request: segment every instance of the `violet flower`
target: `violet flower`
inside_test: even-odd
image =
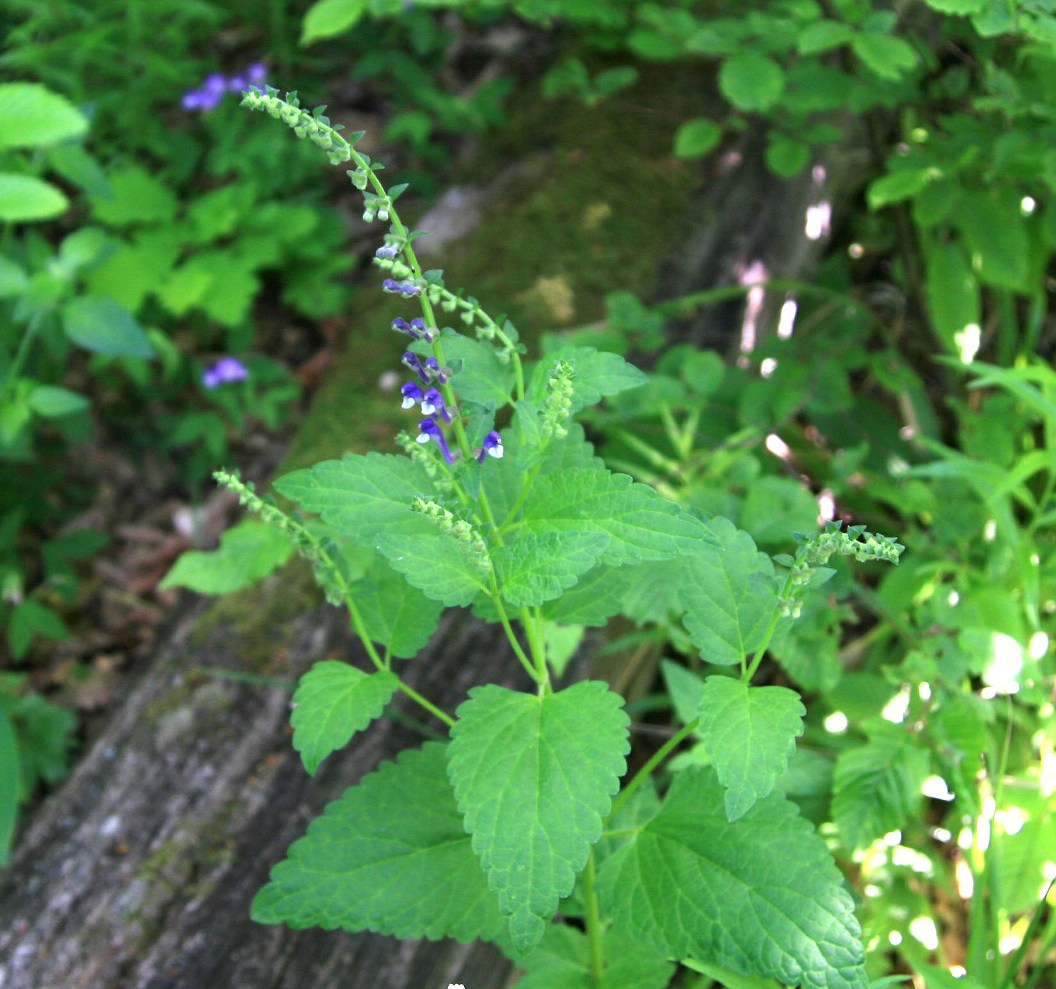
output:
[[[502,457],[504,453],[501,436],[497,431],[493,430],[488,433],[483,442],[482,446],[476,454],[477,461],[482,464],[486,456],[490,456],[497,459]]]
[[[442,431],[435,421],[431,419],[424,419],[419,424],[419,434],[416,438],[417,442],[424,444],[431,440],[437,443],[447,463],[454,464],[454,458],[447,444]]]
[[[202,376],[202,383],[207,389],[212,390],[223,384],[246,380],[249,376],[249,372],[245,365],[234,357],[226,356],[220,359],[204,372]]]

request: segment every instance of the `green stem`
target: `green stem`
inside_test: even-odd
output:
[[[600,986],[604,970],[604,962],[602,944],[602,926],[599,903],[595,887],[596,869],[594,850],[591,848],[583,875],[583,886],[585,905],[585,923],[589,946],[590,962],[590,984],[595,989]]]
[[[1,405],[7,404],[13,394],[22,371],[23,366],[28,358],[30,348],[39,328],[43,313],[37,310],[32,316],[20,341],[15,355],[8,369],[4,385]]]
[[[766,632],[760,644],[756,650],[752,661],[748,668],[742,672],[742,682],[749,683],[760,665],[772,638],[782,614],[779,602],[775,608]],[[789,570],[785,583],[780,595],[780,599],[785,599],[788,595],[792,585],[793,570]]]
[[[455,725],[456,720],[437,707],[404,682],[402,679],[398,679],[398,689],[408,696],[424,709],[432,714],[450,728]]]
[[[695,731],[699,724],[699,719],[695,719],[682,728],[665,743],[642,767],[621,791],[614,800],[609,814],[606,820],[611,820],[626,803],[635,791],[653,772],[681,742]]]

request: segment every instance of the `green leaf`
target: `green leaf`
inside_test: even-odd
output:
[[[465,546],[450,535],[442,532],[422,515],[410,512],[411,517],[398,534],[386,533],[376,536],[375,547],[388,558],[389,565],[428,597],[449,607],[470,605],[478,595],[487,592],[484,576],[471,559]]]
[[[106,296],[100,297],[81,296],[70,300],[62,306],[63,328],[71,341],[93,352],[118,357],[150,358],[154,356],[154,349],[147,336],[131,313],[115,300]]]
[[[38,635],[57,640],[64,640],[70,637],[69,631],[62,619],[58,614],[33,598],[26,598],[11,611],[7,632],[8,643],[12,656],[17,660],[22,659],[29,650],[34,637]]]
[[[41,221],[51,219],[64,213],[70,204],[67,197],[58,189],[49,183],[32,176],[5,172],[0,174],[0,221],[13,223]]]
[[[314,775],[320,763],[330,754],[346,745],[354,735],[380,716],[396,691],[399,681],[396,675],[386,670],[368,674],[343,662],[329,660],[316,663],[301,679],[293,698],[294,706],[291,722],[294,731],[293,746],[300,754],[307,773]]]
[[[863,64],[880,78],[894,81],[900,79],[905,72],[917,65],[918,57],[912,46],[903,38],[887,35],[860,33],[851,38],[851,47]]]
[[[506,917],[515,948],[523,953],[538,944],[560,900],[572,891],[576,875],[585,866],[590,848],[601,836],[601,826],[626,765],[628,719],[620,698],[599,681],[584,681],[558,693],[539,696],[488,685],[470,690],[470,699],[459,708],[449,753],[449,774],[475,850]]]
[[[523,519],[512,531],[542,534],[552,532],[599,532],[607,534],[610,540],[601,561],[611,565],[624,565],[645,560],[657,560],[700,553],[715,541],[707,525],[672,503],[663,499],[650,487],[633,481],[629,476],[590,468],[568,470],[548,475],[542,484],[537,478],[525,501]]]
[[[26,287],[28,280],[25,270],[13,260],[4,256],[0,256],[0,298],[8,298],[20,294]]]
[[[48,418],[56,418],[88,410],[90,403],[86,397],[71,390],[56,386],[36,385],[29,394],[27,400],[33,411],[39,415]]]
[[[490,410],[502,407],[508,403],[514,386],[515,374],[512,364],[501,364],[494,347],[453,331],[446,331],[440,336],[445,360],[450,366],[461,360],[462,365],[459,374],[459,396],[462,401],[476,402]],[[432,355],[432,348],[424,344],[410,348],[421,354]]]
[[[699,717],[704,691],[704,682],[697,674],[670,660],[662,660],[661,670],[666,690],[672,702],[679,721],[685,726]]]
[[[778,102],[784,90],[785,82],[784,72],[774,60],[757,52],[745,52],[726,59],[719,71],[719,87],[726,99],[737,108],[745,112],[766,111]]]
[[[77,719],[71,711],[52,704],[39,694],[31,693],[18,697],[10,711],[18,728],[21,792],[25,797],[30,794],[41,780],[54,785],[64,778],[69,770],[71,749],[74,743],[73,734],[77,727]]]
[[[561,596],[564,591],[575,584],[580,576],[594,566],[608,544],[608,536],[599,532],[522,533],[492,553],[492,559],[498,573],[502,598],[515,607],[534,607]]]
[[[929,238],[925,246],[926,272],[925,285],[932,323],[938,336],[953,354],[959,351],[957,336],[963,333],[968,324],[981,325],[980,288],[961,243],[940,241]]]
[[[285,860],[272,869],[270,881],[254,898],[250,916],[261,924],[285,924],[298,930],[318,925],[326,930],[373,931],[402,938],[455,938],[464,942],[476,939],[494,940],[504,928],[497,904],[473,853],[446,776],[445,744],[427,742],[420,750],[404,751],[395,763],[388,762],[346,792],[309,826],[307,835],[292,845]]]
[[[547,354],[536,366],[527,395],[528,399],[541,406],[545,403],[546,383],[557,361],[569,363],[573,366],[573,393],[571,410],[573,414],[600,401],[603,397],[615,395],[627,390],[642,386],[648,380],[646,375],[617,354],[599,351],[592,347],[580,347],[566,346]]]
[[[703,156],[713,150],[722,137],[723,129],[719,124],[707,118],[696,118],[681,125],[676,133],[674,143],[674,154],[681,158],[694,158]]]
[[[903,168],[894,170],[872,182],[867,191],[867,198],[870,209],[876,210],[892,203],[899,202],[917,195],[931,182],[942,177],[942,173],[932,166],[915,168]]]
[[[659,813],[627,844],[602,865],[597,881],[603,909],[643,943],[676,959],[693,958],[749,975],[757,975],[806,989],[867,989],[862,945],[851,899],[825,845],[791,804],[774,793],[731,825],[723,808],[722,789],[712,769],[692,766],[677,774]]]
[[[277,528],[255,519],[245,519],[224,533],[216,550],[209,552],[191,551],[183,553],[159,585],[161,589],[182,586],[203,594],[220,595],[248,586],[260,580],[286,563],[295,550],[288,536]]]
[[[614,568],[598,566],[590,570],[559,598],[549,601],[542,606],[541,615],[549,622],[597,627],[605,625],[609,617],[620,612],[627,579],[632,580],[637,568]]]
[[[353,27],[367,11],[369,6],[368,0],[317,0],[305,13],[300,41],[300,45],[307,45],[316,40],[335,36]]]
[[[38,83],[14,82],[0,85],[0,149],[19,147],[36,148],[79,137],[87,132],[88,121],[68,100]]]
[[[371,640],[381,644],[393,656],[404,659],[413,657],[426,645],[439,623],[444,608],[440,603],[429,599],[383,559],[376,557],[370,571],[365,579],[356,583],[353,589],[353,597]]]
[[[942,13],[957,15],[965,15],[978,13],[982,11],[986,5],[986,0],[925,0],[926,4],[933,9]]]
[[[726,518],[715,518],[708,524],[722,546],[719,552],[707,552],[685,561],[686,575],[681,591],[681,600],[686,611],[684,622],[692,641],[707,662],[719,665],[738,664],[758,647],[777,606],[777,596],[772,560],[757,549],[749,534],[737,529]]]
[[[796,39],[796,45],[798,52],[802,55],[813,55],[828,51],[848,42],[854,36],[854,29],[844,22],[822,19],[804,26],[799,32]]]
[[[605,964],[600,980],[595,981],[592,976],[590,941],[585,933],[566,925],[549,925],[541,944],[528,955],[518,959],[518,966],[527,973],[516,984],[516,989],[663,989],[669,984],[675,965],[662,956],[636,943],[621,929],[607,926],[601,937],[601,951]]]
[[[18,746],[13,726],[3,704],[0,704],[0,866],[6,866],[9,860],[19,803],[19,781],[21,777]]]
[[[903,827],[905,823],[918,817],[922,798],[921,787],[929,772],[928,755],[915,742],[914,737],[903,727],[880,722],[873,727],[867,744],[841,753],[835,767],[832,813],[847,849],[862,848],[889,832]]]
[[[166,224],[174,219],[178,204],[175,193],[163,182],[155,178],[140,165],[129,165],[109,174],[109,195],[92,198],[92,214],[112,227],[116,227],[144,223]]]
[[[1019,196],[1015,190],[989,191],[965,190],[956,219],[970,251],[972,264],[981,281],[1004,288],[1021,291],[1026,289],[1028,281],[1030,246],[1030,239],[1025,219],[1019,210]]]
[[[748,812],[755,803],[770,793],[787,768],[789,759],[795,751],[795,738],[803,733],[803,717],[806,712],[796,691],[777,686],[752,686],[731,677],[711,676],[706,679],[699,709],[700,722],[699,733],[710,754],[720,782],[726,788],[725,806],[728,819],[733,822]]]
[[[425,470],[403,456],[370,453],[366,455],[350,455],[340,460],[324,461],[309,469],[297,471],[279,478],[274,485],[279,493],[297,503],[306,511],[317,513],[328,523],[362,545],[374,546],[376,535],[385,533],[420,532],[423,517],[413,512],[410,507],[415,497],[430,497],[436,492]]]
[[[787,178],[800,173],[811,162],[810,145],[775,131],[770,136],[766,152],[767,165],[776,175]]]

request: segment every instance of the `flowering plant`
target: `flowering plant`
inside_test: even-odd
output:
[[[248,90],[242,103],[281,120],[342,165],[365,198],[365,220],[388,224],[374,263],[384,272],[383,290],[415,304],[419,313],[391,324],[407,342],[402,361],[411,373],[401,392],[403,408],[417,410],[414,435],[400,436],[401,454],[350,455],[283,476],[274,486],[300,513],[284,512],[230,472],[217,472],[277,537],[276,565],[294,549],[310,561],[329,601],[346,608],[373,667],[369,673],[339,661],[319,661],[302,679],[294,696],[293,743],[309,773],[381,714],[399,691],[443,723],[449,734],[382,765],[329,807],[274,870],[252,906],[259,922],[378,931],[399,936],[493,940],[528,973],[524,985],[664,987],[679,964],[735,986],[802,985],[811,989],[865,989],[864,953],[851,899],[824,843],[777,787],[803,726],[803,705],[794,689],[752,683],[772,639],[795,616],[799,599],[834,573],[826,565],[835,554],[897,563],[902,547],[891,539],[832,523],[790,555],[771,559],[727,519],[704,517],[603,466],[575,417],[589,406],[643,384],[648,376],[616,355],[567,344],[531,364],[510,320],[490,316],[475,298],[448,290],[441,271],[424,271],[395,204],[404,186],[384,187],[378,165],[325,117],[270,88]],[[712,670],[685,689],[684,724],[620,788],[630,744],[622,698],[602,681],[557,684],[571,651],[559,630],[600,626],[619,613],[678,624]],[[455,605],[500,625],[533,687],[527,693],[483,683],[452,715],[404,683],[394,662],[421,651],[447,608]],[[700,744],[661,787],[653,777],[687,738]],[[194,583],[178,565],[168,583]],[[457,316],[465,331],[440,325],[444,316]]]

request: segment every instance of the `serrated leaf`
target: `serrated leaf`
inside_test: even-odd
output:
[[[585,865],[590,847],[601,835],[601,825],[626,766],[628,718],[622,709],[622,700],[601,682],[586,680],[556,694],[541,696],[511,691],[493,684],[472,689],[469,700],[460,706],[449,749],[449,775],[490,888],[496,892],[516,950],[524,952],[538,944],[561,899],[571,892],[577,874]]]
[[[442,532],[422,515],[410,512],[411,517],[396,534],[386,533],[377,536],[375,542],[377,549],[386,556],[390,565],[429,598],[449,606],[468,606],[480,594],[487,590],[484,576],[469,557],[466,547],[450,535]]]
[[[755,51],[732,55],[724,61],[719,72],[719,87],[726,99],[737,108],[745,112],[764,111],[776,104],[784,91],[785,79],[783,69],[772,59]]]
[[[590,570],[559,598],[546,603],[542,606],[541,615],[549,622],[597,627],[605,625],[611,616],[621,611],[623,596],[637,568],[614,568],[598,566]]]
[[[777,686],[751,686],[735,678],[711,675],[705,681],[699,708],[699,733],[710,754],[720,782],[726,788],[725,806],[728,819],[733,822],[748,812],[755,803],[770,793],[787,768],[789,758],[795,751],[795,738],[803,733],[803,717],[806,712],[796,691]]]
[[[62,308],[62,318],[64,331],[71,341],[95,353],[117,357],[149,358],[154,356],[155,351],[146,334],[131,313],[114,299],[106,297],[79,296],[65,303]]]
[[[699,717],[704,691],[704,681],[697,674],[670,660],[662,660],[661,665],[661,672],[667,692],[673,705],[679,721],[685,726]]]
[[[870,739],[865,745],[842,752],[836,762],[832,813],[848,849],[861,848],[918,816],[922,799],[921,786],[930,772],[927,752],[921,750],[910,733],[900,726],[879,724],[870,733]]]
[[[601,935],[601,951],[605,964],[600,980],[595,981],[592,970],[590,942],[586,934],[567,925],[549,925],[540,945],[527,956],[518,959],[518,966],[527,973],[516,983],[517,989],[663,989],[669,984],[675,965],[660,955],[628,938],[625,931],[608,926]]]
[[[748,533],[738,530],[726,518],[715,518],[708,523],[720,543],[721,551],[706,552],[684,562],[686,579],[681,588],[681,600],[685,610],[684,623],[694,644],[707,662],[719,665],[734,665],[757,648],[777,606],[777,598],[772,559],[759,551]]]
[[[470,845],[446,775],[445,744],[428,743],[419,750],[404,751],[396,763],[387,763],[348,790],[309,826],[307,835],[292,845],[285,860],[273,868],[269,882],[254,898],[250,913],[256,922],[268,924],[283,923],[298,930],[317,925],[328,930],[371,931],[407,938],[493,939],[502,932],[503,920]]]
[[[353,592],[356,604],[371,640],[383,645],[393,657],[404,659],[412,658],[425,646],[436,629],[443,611],[443,605],[427,597],[381,558],[376,558],[366,578],[356,584]]]
[[[36,177],[14,173],[0,173],[0,221],[8,223],[33,222],[46,220],[61,215],[69,206],[69,200],[58,188]]]
[[[563,362],[571,364],[573,371],[572,386],[573,390],[571,410],[572,414],[601,401],[602,397],[611,396],[644,385],[648,379],[642,371],[617,354],[599,351],[592,347],[565,346],[549,353],[536,366],[528,391],[528,399],[541,406],[545,403],[547,381],[556,363]]]
[[[340,460],[323,461],[308,469],[296,471],[279,478],[274,485],[279,493],[297,503],[306,511],[317,513],[328,523],[354,540],[368,546],[375,546],[375,536],[379,534],[422,531],[423,517],[411,510],[414,497],[430,497],[434,492],[432,484],[424,470],[404,456],[370,453],[366,455],[350,455]]]
[[[301,679],[293,698],[294,706],[290,724],[294,729],[293,746],[301,755],[302,761],[309,775],[314,775],[319,765],[328,755],[346,745],[357,731],[361,731],[382,714],[397,689],[399,680],[394,673],[384,670],[369,674],[343,662],[329,660],[316,663]]]
[[[502,407],[509,402],[515,381],[515,372],[511,363],[500,363],[494,347],[453,331],[447,330],[441,335],[440,341],[446,363],[450,365],[461,362],[458,379],[458,392],[461,400],[475,402],[490,410]],[[432,349],[428,345],[422,344],[410,348],[424,355],[432,355]]]
[[[749,812],[731,825],[723,809],[722,790],[713,769],[690,766],[676,776],[659,813],[627,844],[602,865],[597,881],[603,909],[644,943],[676,959],[689,958],[807,989],[867,989],[863,951],[850,897],[824,843],[790,803],[773,793]]]
[[[518,532],[603,532],[611,538],[601,561],[612,566],[698,554],[715,540],[705,524],[675,504],[663,499],[650,487],[633,481],[629,476],[600,469],[573,469],[550,474],[542,484],[537,479],[525,501],[522,520],[514,530]]]
[[[180,586],[205,594],[225,594],[254,583],[286,563],[295,550],[289,538],[280,530],[255,519],[246,519],[222,534],[218,549],[209,552],[189,551],[181,555],[159,586],[163,589]]]
[[[610,540],[605,534],[593,532],[569,532],[563,533],[522,533],[505,545],[493,551],[492,558],[499,577],[500,591],[504,599],[515,607],[534,607],[561,596],[564,591],[575,584],[582,574],[594,567]]]
[[[84,115],[64,97],[37,83],[12,82],[0,85],[0,148],[36,148],[81,136],[87,132],[88,122]]]

